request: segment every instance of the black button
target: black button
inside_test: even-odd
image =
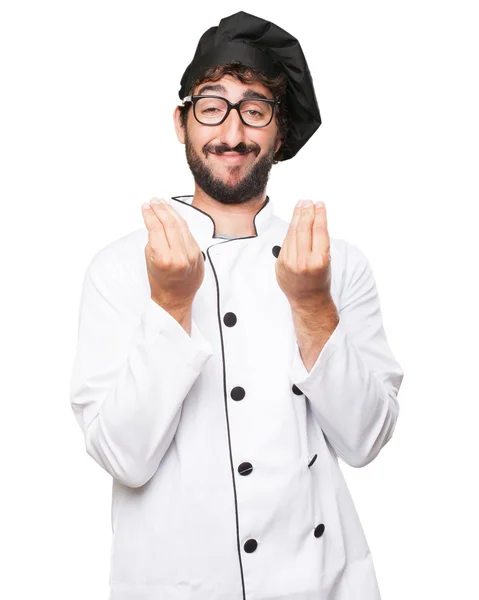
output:
[[[245,396],[245,391],[243,387],[237,386],[232,389],[230,394],[232,399],[236,401],[242,400]]]
[[[245,542],[244,547],[245,552],[250,553],[254,552],[256,549],[258,545],[256,540],[254,539],[250,539]]]
[[[235,314],[231,312],[227,312],[224,316],[223,320],[225,325],[229,327],[231,327],[235,325],[237,321],[237,318]]]
[[[273,255],[277,258],[279,255],[281,248],[281,246],[274,246],[272,249],[272,251]]]
[[[201,250],[204,260],[205,261],[206,261],[206,257],[204,252],[202,251]]]
[[[242,475],[248,475],[253,471],[253,467],[251,463],[247,462],[244,462],[240,464],[238,468],[238,472]]]
[[[293,393],[297,395],[301,395],[304,393],[294,384],[293,383],[292,389]]]
[[[321,537],[323,535],[325,528],[324,524],[321,524],[317,526],[314,531],[314,536],[317,538]]]
[[[315,454],[312,459],[308,465],[308,467],[311,467],[312,465],[315,461],[317,457],[317,454]]]

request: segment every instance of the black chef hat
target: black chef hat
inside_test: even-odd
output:
[[[241,11],[221,20],[218,26],[212,27],[201,36],[193,59],[182,76],[179,96],[182,100],[190,91],[195,79],[202,76],[203,72],[209,68],[231,62],[235,60],[258,70],[268,77],[273,77],[284,71],[287,76],[286,100],[288,120],[288,135],[278,153],[278,160],[286,160],[293,157],[309,139],[321,124],[321,118],[310,72],[300,45],[297,39],[273,23]]]

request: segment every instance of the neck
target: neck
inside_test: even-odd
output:
[[[224,234],[241,237],[245,237],[255,235],[254,221],[254,217],[266,201],[266,190],[261,196],[253,198],[245,202],[237,204],[225,204],[209,196],[199,187],[195,185],[195,190],[194,197],[192,201],[193,206],[209,214],[215,223],[215,233]]]

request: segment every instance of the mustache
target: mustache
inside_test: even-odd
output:
[[[203,151],[206,158],[208,152],[213,152],[218,154],[222,154],[226,152],[234,152],[240,154],[246,154],[252,151],[257,157],[260,151],[260,147],[256,144],[247,146],[245,143],[242,142],[233,148],[230,148],[227,144],[213,145],[209,145],[205,146]]]

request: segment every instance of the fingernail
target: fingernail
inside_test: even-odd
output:
[[[322,201],[318,201],[317,203],[316,201],[316,207],[318,207],[319,208],[324,206],[324,203]]]
[[[305,202],[305,200],[300,200],[298,201],[296,206],[299,207],[303,206]]]
[[[142,206],[143,209],[151,209],[150,205],[147,203],[143,203]]]
[[[302,206],[304,207],[308,207],[312,205],[313,204],[311,200],[303,200],[303,202]]]

